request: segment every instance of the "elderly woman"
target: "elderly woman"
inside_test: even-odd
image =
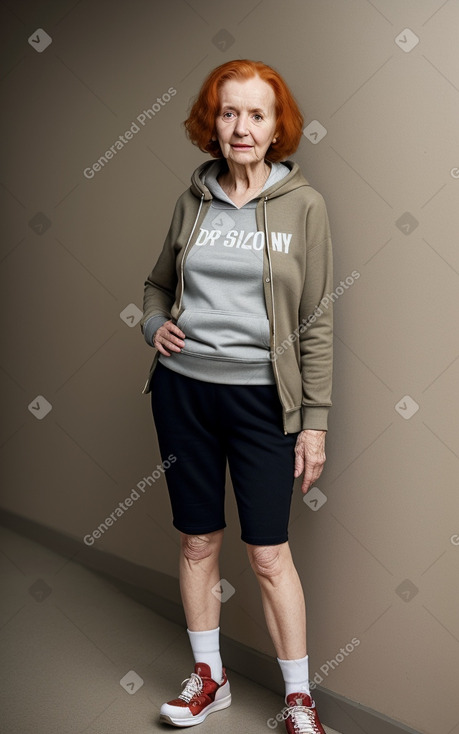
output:
[[[332,262],[329,226],[323,198],[306,181],[297,164],[286,159],[298,148],[304,121],[290,90],[276,71],[261,62],[234,60],[215,68],[205,81],[185,123],[189,140],[213,157],[195,170],[189,188],[178,199],[164,247],[145,285],[142,330],[147,343],[157,349],[144,392],[151,392],[152,409],[162,458],[174,456],[165,472],[175,526],[181,534],[180,587],[195,666],[179,697],[161,705],[161,720],[177,727],[192,726],[231,704],[230,688],[219,650],[219,556],[225,524],[224,507],[226,461],[229,467],[241,524],[241,536],[260,586],[266,621],[285,682],[286,706],[284,710],[287,732],[324,733],[309,688],[305,608],[302,586],[291,557],[287,532],[294,479],[303,473],[302,490],[305,494],[321,473],[325,460],[324,448],[331,391],[332,361],[332,312],[320,304],[332,287]]]

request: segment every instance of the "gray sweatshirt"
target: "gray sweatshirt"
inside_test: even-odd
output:
[[[183,311],[176,324],[185,334],[185,345],[180,353],[172,352],[170,357],[159,355],[159,361],[167,367],[183,375],[206,381],[230,384],[271,384],[275,382],[270,354],[270,329],[263,292],[263,252],[265,245],[265,232],[257,230],[256,207],[262,192],[289,174],[289,168],[281,163],[271,163],[271,172],[263,188],[256,197],[240,208],[236,207],[216,180],[226,163],[216,160],[206,173],[203,181],[213,196],[211,205],[199,229],[195,234],[184,267]],[[145,325],[147,341],[167,319],[162,316],[154,316]],[[277,233],[284,245],[288,246],[288,233]]]

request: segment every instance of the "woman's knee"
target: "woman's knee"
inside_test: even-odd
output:
[[[285,544],[280,545],[266,546],[252,546],[248,545],[247,549],[251,565],[256,575],[263,577],[272,578],[279,575],[284,571],[285,561]]]
[[[181,532],[181,546],[182,552],[186,559],[190,561],[201,561],[214,556],[218,555],[221,546],[223,531],[217,531],[211,533],[199,535],[189,535]]]

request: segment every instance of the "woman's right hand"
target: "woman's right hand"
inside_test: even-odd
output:
[[[157,348],[159,352],[165,356],[171,356],[169,352],[180,352],[184,345],[185,334],[183,332],[173,321],[169,320],[159,327],[155,333],[153,341],[153,345]]]

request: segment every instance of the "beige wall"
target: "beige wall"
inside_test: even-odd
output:
[[[305,136],[295,157],[306,175],[327,201],[334,238],[336,286],[355,270],[361,275],[336,301],[334,406],[331,414],[327,466],[317,486],[328,501],[314,511],[304,503],[298,487],[292,508],[291,543],[307,597],[311,673],[320,672],[323,686],[427,734],[459,734],[459,713],[451,685],[459,679],[459,622],[457,588],[459,550],[457,392],[459,363],[457,338],[459,190],[458,0],[290,0],[280,3],[273,0],[117,2],[15,3],[13,11],[3,5],[2,153],[4,230],[0,271],[3,305],[2,408],[3,507],[81,539],[101,522],[160,461],[148,400],[141,392],[153,352],[144,344],[138,325],[130,326],[119,317],[129,304],[142,305],[143,280],[159,253],[175,201],[203,156],[186,141],[180,124],[202,79],[211,68],[234,57],[261,59],[275,66],[288,80],[304,111],[306,124],[318,119],[328,133],[315,145]],[[161,477],[97,543],[98,548],[175,576],[178,539],[171,525],[165,483]],[[227,635],[268,654],[275,654],[263,624],[259,595],[241,543],[233,500],[230,496],[222,574],[237,591],[223,606],[222,627]],[[176,93],[90,181],[82,174],[171,86]],[[26,40],[42,27],[53,41],[42,53]],[[51,222],[41,230],[32,220],[39,212]],[[41,421],[36,418],[44,406],[42,395],[53,407]],[[407,211],[416,228],[403,231]],[[419,43],[408,51],[413,35],[419,37]]]

